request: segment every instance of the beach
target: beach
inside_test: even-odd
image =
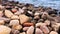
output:
[[[47,5],[47,7],[39,5],[40,6],[35,6],[34,4],[28,3],[24,3],[23,1],[23,3],[16,1],[3,1],[0,5],[0,34],[60,34],[60,14],[59,16],[57,12],[59,11],[59,10],[55,8],[51,7],[48,7]],[[33,1],[34,2],[37,0]]]

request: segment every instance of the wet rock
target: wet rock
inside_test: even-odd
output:
[[[25,27],[24,26],[23,31],[27,31],[29,28],[30,27]]]
[[[45,26],[40,26],[40,29],[45,33],[43,34],[48,34],[50,32],[49,29]]]
[[[35,34],[43,34],[43,32],[38,28],[36,28],[36,30]]]
[[[18,19],[20,18],[16,15],[14,15],[10,18],[13,19]]]
[[[2,25],[0,25],[0,34],[10,34],[11,30],[9,27]]]
[[[21,15],[19,15],[21,25],[22,23],[23,25],[23,23],[28,21],[29,19],[29,17],[23,14]]]
[[[7,10],[5,10],[5,16],[9,18],[14,14],[10,11],[8,10]]]
[[[53,31],[51,31],[50,34],[59,34],[57,32]]]
[[[20,30],[22,29],[22,26],[20,25],[15,25],[17,26],[12,26],[13,29]]]
[[[33,34],[34,30],[34,27],[32,26],[28,28],[30,29],[27,30],[27,34]]]
[[[0,25],[4,25],[5,23],[5,21],[4,20],[0,20]]]
[[[19,20],[11,20],[9,24],[10,26],[13,25],[11,26],[19,25]]]

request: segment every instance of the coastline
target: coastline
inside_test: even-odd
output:
[[[60,15],[59,17],[57,12],[60,10],[56,9],[53,9],[55,8],[49,7],[39,6],[37,7],[32,4],[26,3],[28,4],[22,3],[21,3],[13,1],[7,1],[9,2],[4,2],[1,4],[0,5],[0,34],[60,34],[59,31],[60,33]]]

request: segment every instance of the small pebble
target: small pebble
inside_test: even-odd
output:
[[[14,15],[10,18],[13,19],[18,19],[20,18],[16,15]]]
[[[17,12],[17,9],[13,8],[12,11],[13,12]]]
[[[0,17],[4,16],[3,15],[3,11],[0,11]]]
[[[35,25],[33,23],[26,22],[28,23],[25,23],[22,25],[26,27],[33,26]]]
[[[20,15],[21,13],[18,11],[13,14],[17,15]]]
[[[37,16],[35,15],[39,15],[39,13],[37,11],[34,15]]]
[[[13,25],[11,26],[19,25],[19,20],[11,20],[9,24],[10,26]]]
[[[44,24],[45,23],[47,24],[45,25],[50,25],[50,21],[49,20],[45,20]]]
[[[29,19],[29,17],[23,14],[21,15],[19,15],[21,25],[22,23],[23,25],[23,23],[28,21]]]
[[[35,34],[43,34],[43,32],[38,28],[36,28],[36,30]]]
[[[9,18],[12,17],[13,13],[11,11],[7,10],[5,10],[5,16]]]
[[[34,27],[32,26],[30,27],[29,28],[26,33],[29,34],[33,34],[34,30]]]
[[[20,30],[22,29],[22,26],[20,25],[15,25],[17,26],[12,26],[13,29]]]
[[[10,34],[11,30],[12,29],[8,27],[3,25],[0,25],[0,34]]]
[[[49,29],[45,26],[40,26],[40,29],[45,33],[43,34],[48,34],[50,32]]]
[[[0,25],[4,25],[5,23],[5,21],[4,20],[0,20]]]
[[[20,8],[19,7],[19,12],[22,13],[24,13],[24,10]]]
[[[59,34],[57,32],[53,31],[52,31],[48,34]]]
[[[44,23],[40,23],[42,22],[38,23],[37,22],[36,27],[39,27],[43,25],[46,26],[46,24]]]
[[[25,27],[24,26],[23,31],[27,31],[29,28],[30,27]]]

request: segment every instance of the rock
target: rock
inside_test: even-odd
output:
[[[19,25],[19,20],[11,20],[9,24],[11,26]]]
[[[30,29],[27,30],[27,34],[33,34],[34,30],[34,27],[32,26],[28,28]]]
[[[45,20],[45,22],[43,22],[47,25],[50,25],[50,21],[49,20]]]
[[[5,16],[9,18],[14,14],[10,11],[8,10],[7,10],[5,10]]]
[[[14,29],[12,29],[11,34],[19,34],[19,31]]]
[[[24,10],[20,8],[19,7],[19,12],[22,13],[24,13]]]
[[[11,20],[9,18],[1,17],[0,16],[0,20],[5,20],[3,21],[7,22]]]
[[[0,17],[4,16],[3,15],[3,11],[0,11]]]
[[[29,28],[30,27],[25,27],[24,26],[23,31],[27,31]]]
[[[28,23],[25,23],[22,25],[26,27],[30,26],[34,26],[34,24],[32,23],[26,22]]]
[[[2,25],[0,25],[0,34],[10,34],[11,30],[9,27]]]
[[[22,8],[23,10],[28,8],[25,7]]]
[[[29,19],[29,17],[23,14],[21,15],[19,15],[21,25],[22,23],[23,25],[23,23],[28,21]]]
[[[48,34],[59,34],[57,32],[53,31],[52,31]]]
[[[33,12],[29,11],[26,11],[31,15],[33,15]]]
[[[42,22],[38,23],[37,22],[36,27],[39,27],[43,25],[46,26],[46,24],[44,23],[40,23]]]
[[[4,6],[0,5],[0,10],[3,10]]]
[[[25,32],[21,32],[23,33],[19,33],[22,34],[27,34]]]
[[[58,31],[60,26],[60,23],[56,23],[51,25],[54,30],[54,31]]]
[[[40,17],[39,16],[35,16],[34,19],[40,19]]]
[[[60,16],[58,16],[53,19],[57,19],[57,20],[60,24]]]
[[[35,15],[35,16],[40,14],[37,12],[36,11],[34,15]]]
[[[57,16],[55,14],[51,14],[52,18],[53,17]]]
[[[13,8],[12,11],[13,12],[17,12],[17,9]]]
[[[5,23],[5,21],[4,20],[0,20],[0,25],[4,25]]]
[[[10,18],[13,19],[18,19],[20,18],[16,15],[14,15]]]
[[[38,22],[44,22],[44,20],[43,19],[39,19]]]
[[[18,8],[18,6],[15,6],[15,8]]]
[[[4,6],[0,5],[0,9]]]
[[[17,15],[20,15],[21,13],[18,11],[13,14]]]
[[[44,19],[47,18],[48,14],[47,12],[44,12],[41,17]]]
[[[4,7],[7,9],[11,8],[11,7],[7,5],[7,6]]]
[[[13,29],[20,30],[22,29],[22,26],[20,25],[15,25],[17,26],[12,26]]]
[[[35,34],[43,34],[43,32],[38,28],[36,28]]]
[[[40,26],[40,29],[45,33],[43,34],[48,34],[50,32],[49,29],[45,26]]]

